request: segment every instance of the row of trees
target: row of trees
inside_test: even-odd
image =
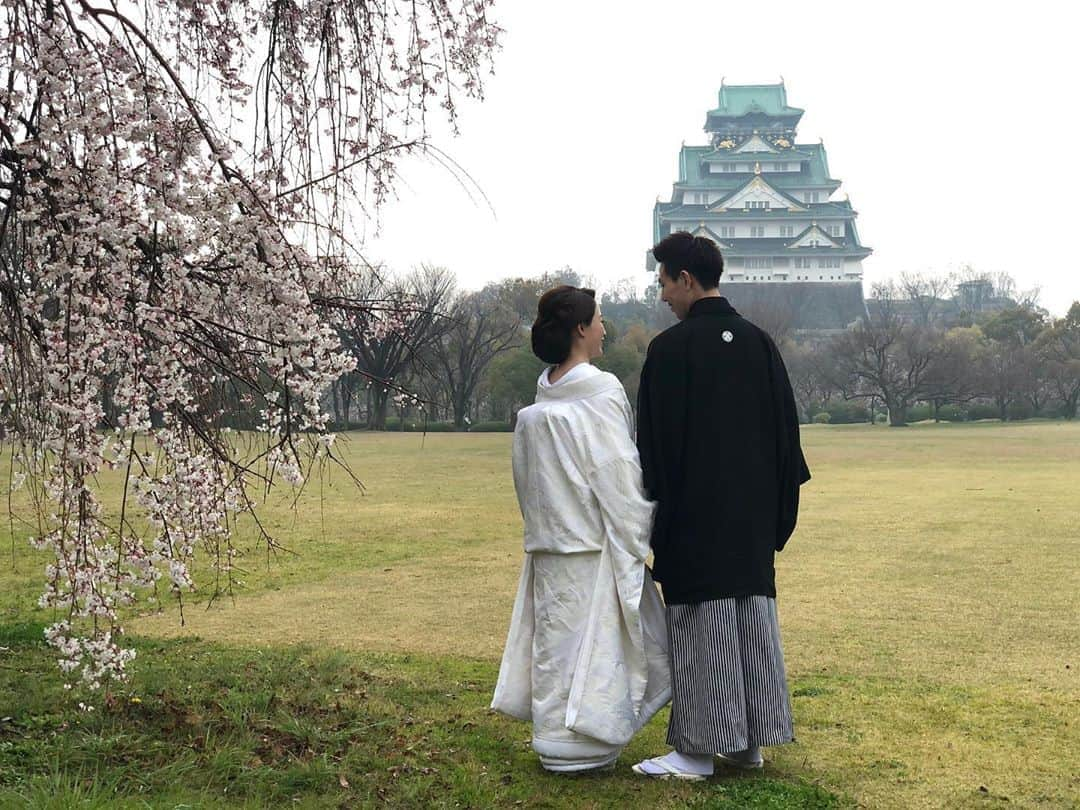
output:
[[[992,404],[1000,420],[1008,419],[1012,407],[1022,403],[1031,414],[1075,418],[1080,400],[1080,302],[1074,303],[1065,317],[1054,320],[1027,300],[981,315],[963,313],[951,323],[947,317],[926,317],[927,308],[905,295],[900,283],[875,286],[866,317],[845,333],[828,338],[788,342],[784,353],[805,419],[837,400],[868,402],[872,416],[875,403],[885,408],[891,425],[906,425],[910,410],[918,403],[928,404],[935,419],[945,405]]]
[[[365,274],[350,297],[362,300],[379,300],[387,305],[363,313],[342,329],[342,344],[357,359],[356,369],[335,381],[328,395],[328,407],[339,427],[358,426],[382,430],[393,424],[444,422],[460,430],[480,422],[500,422],[509,426],[519,408],[532,402],[537,378],[544,365],[529,350],[529,331],[541,293],[558,284],[583,285],[581,277],[569,268],[530,278],[514,278],[487,285],[479,291],[458,290],[454,274],[443,268],[423,266],[406,275]],[[609,333],[605,357],[599,362],[633,387],[650,339],[666,321],[656,305],[624,283],[601,298]]]
[[[1064,318],[1054,319],[1036,305],[1036,296],[1020,294],[1009,276],[986,277],[969,273],[969,277],[908,276],[873,288],[864,319],[836,334],[800,331],[793,311],[780,306],[781,296],[742,313],[772,333],[785,355],[803,418],[808,422],[820,411],[840,410],[887,413],[891,425],[905,425],[914,406],[924,402],[936,418],[947,405],[985,412],[989,406],[1004,421],[1021,405],[1027,413],[1075,418],[1080,398],[1080,302]],[[357,368],[334,383],[330,406],[338,426],[365,426],[372,429],[441,422],[460,430],[481,423],[512,426],[517,409],[532,402],[542,364],[530,351],[528,330],[541,292],[559,283],[583,285],[581,277],[569,268],[532,278],[516,278],[493,283],[476,292],[459,291],[449,270],[424,266],[404,277],[366,276],[368,288],[353,291],[354,297],[394,302],[343,334],[344,345],[357,360]],[[673,321],[652,290],[641,291],[623,281],[599,298],[608,335],[600,366],[621,378],[632,400],[650,339]],[[969,299],[973,289],[983,290],[975,308]]]

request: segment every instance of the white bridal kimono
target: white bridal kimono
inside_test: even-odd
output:
[[[552,385],[546,371],[540,376],[535,404],[519,411],[513,446],[513,480],[524,520],[525,558],[492,708],[533,724],[533,746],[545,768],[557,771],[583,770],[611,764],[635,732],[669,701],[671,692],[664,608],[646,565],[654,504],[645,499],[637,450],[633,440],[632,414],[624,389],[615,376],[582,363]]]

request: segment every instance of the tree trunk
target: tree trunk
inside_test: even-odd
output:
[[[453,414],[454,424],[457,430],[465,430],[465,420],[467,416],[468,407],[468,403],[463,393],[459,393],[454,396],[452,404],[453,406]]]
[[[372,392],[372,398],[373,402],[371,415],[369,418],[369,428],[373,430],[377,430],[381,431],[386,430],[386,426],[389,392],[381,388]]]
[[[940,423],[940,419],[939,415],[941,402],[937,399],[933,399],[932,401],[933,421],[936,423]]]
[[[1071,396],[1064,399],[1063,402],[1063,415],[1066,420],[1072,420],[1076,418],[1078,409],[1078,403],[1080,403],[1080,390]]]
[[[889,402],[886,402],[889,418],[890,427],[903,427],[907,426],[907,405]]]
[[[1003,422],[1007,421],[1008,417],[1007,409],[1008,405],[1008,401],[1004,399],[998,398],[997,403],[999,411],[999,419]]]
[[[342,425],[341,400],[342,390],[344,386],[343,380],[339,378],[333,382],[330,388],[331,400],[335,426],[340,430]]]
[[[348,429],[350,425],[350,413],[353,396],[353,391],[351,386],[346,382],[342,381],[340,391],[342,401],[343,421],[344,429]]]

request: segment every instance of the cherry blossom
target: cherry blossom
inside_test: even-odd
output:
[[[401,326],[394,309],[342,297],[363,261],[347,234],[393,190],[395,162],[405,153],[426,148],[429,103],[456,126],[456,94],[479,98],[500,30],[488,18],[492,0],[426,2],[158,0],[118,5],[72,0],[0,0],[0,434],[14,442],[15,486],[25,486],[38,513],[33,546],[50,554],[40,603],[59,617],[45,632],[65,675],[90,690],[124,677],[135,653],[123,647],[121,617],[163,588],[183,607],[183,596],[196,588],[197,555],[205,555],[213,572],[212,596],[235,586],[234,522],[241,513],[252,513],[259,493],[279,481],[300,488],[314,459],[335,459],[321,397],[329,384],[356,365],[338,342],[342,327],[362,316],[376,335]],[[124,497],[118,512],[103,507],[100,473],[120,470]],[[247,442],[227,429],[243,412],[260,414],[258,441]]]

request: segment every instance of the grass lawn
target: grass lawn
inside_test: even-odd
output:
[[[635,739],[614,776],[571,779],[545,777],[526,748],[529,729],[486,711],[520,567],[520,523],[509,473],[508,434],[351,434],[346,445],[351,464],[368,486],[362,496],[341,476],[306,491],[294,516],[285,497],[267,503],[263,515],[297,556],[248,555],[244,591],[205,610],[197,594],[181,628],[174,608],[127,623],[141,652],[133,682],[116,708],[80,714],[36,638],[48,615],[33,609],[42,562],[26,546],[20,524],[0,571],[0,706],[0,769],[0,805],[43,804],[51,791],[115,807],[114,787],[135,806],[269,805],[298,797],[301,806],[351,806],[355,804],[589,806],[816,807],[852,802],[869,807],[1080,806],[1080,423],[981,424],[910,427],[811,426],[803,437],[814,478],[804,489],[800,529],[778,561],[779,607],[799,742],[770,751],[764,778],[717,777],[707,787],[641,784],[625,768],[635,758],[663,750],[664,714]]]

